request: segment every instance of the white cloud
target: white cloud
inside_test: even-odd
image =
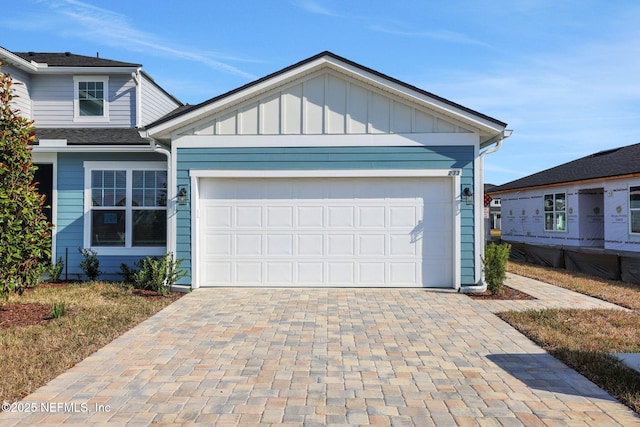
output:
[[[310,13],[328,16],[340,17],[340,15],[321,5],[315,1],[311,0],[296,0],[292,1],[293,5],[302,9]]]
[[[164,57],[177,58],[202,64],[219,71],[252,80],[255,76],[221,60],[239,60],[233,57],[218,55],[171,44],[159,37],[139,30],[134,27],[126,16],[118,13],[77,0],[38,0],[38,3],[47,5],[51,9],[73,23],[73,25],[58,25],[67,35],[93,41],[102,44],[116,47],[126,50],[149,53]]]
[[[493,48],[490,44],[474,39],[465,34],[453,31],[446,30],[424,31],[410,31],[398,30],[379,25],[372,25],[370,28],[375,31],[398,36],[404,37],[421,38],[425,38],[452,43],[465,44],[485,47],[486,48]]]

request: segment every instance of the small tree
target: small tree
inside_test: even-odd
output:
[[[487,289],[493,294],[502,294],[504,281],[506,280],[506,267],[509,256],[511,245],[507,243],[500,244],[490,243],[485,248],[485,256],[482,260],[484,266],[485,280],[487,284]]]
[[[50,256],[51,234],[51,226],[43,212],[45,198],[36,191],[34,180],[35,167],[31,157],[31,145],[35,138],[33,122],[20,116],[19,111],[12,108],[11,102],[15,96],[12,89],[13,81],[9,74],[2,72],[0,63],[0,295],[6,298],[10,292],[22,293],[26,287],[38,284],[43,266],[42,261]]]

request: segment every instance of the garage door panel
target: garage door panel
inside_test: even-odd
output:
[[[235,209],[235,220],[236,218],[235,226],[239,228],[253,228],[262,226],[262,207],[258,206],[236,206]]]
[[[324,208],[321,206],[303,206],[297,208],[297,216],[298,220],[297,223],[299,227],[322,229],[324,226]]]
[[[327,217],[327,226],[336,228],[339,227],[345,227],[352,228],[355,222],[354,217],[354,207],[329,206],[326,211]]]
[[[386,215],[385,214],[385,206],[362,206],[358,208],[359,227],[365,228],[384,228]]]
[[[324,277],[324,263],[320,262],[298,262],[296,265],[296,272],[297,282],[304,285],[321,285],[325,282]]]
[[[453,286],[453,218],[452,197],[441,198],[451,193],[451,179],[415,178],[399,179],[389,178],[305,179],[203,179],[200,183],[200,218],[196,225],[200,243],[198,270],[199,286],[412,286]]]
[[[297,254],[301,256],[320,256],[324,255],[324,236],[317,234],[305,234],[301,235],[297,235]]]
[[[354,283],[355,272],[354,269],[354,264],[350,262],[328,262],[327,266],[328,268],[328,279],[330,283],[338,285],[353,285]]]
[[[293,280],[293,266],[291,262],[266,262],[266,283],[271,285],[278,286],[292,284]]]
[[[294,255],[294,247],[293,249],[294,236],[290,234],[270,234],[266,236],[266,250],[265,254],[268,256],[290,256]]]
[[[213,234],[207,238],[204,242],[204,252],[205,256],[216,255],[228,256],[228,255],[232,254],[232,235],[228,234]]]
[[[358,264],[359,281],[362,283],[367,283],[371,285],[384,285],[386,281],[385,262],[382,261],[378,262],[362,262]]]
[[[348,256],[352,256],[356,253],[354,242],[355,244],[355,239],[353,235],[328,235],[328,245],[327,256],[340,256],[344,255]]]
[[[259,285],[263,282],[262,263],[258,262],[243,262],[242,261],[233,263],[235,266],[235,274],[236,282],[255,285]]]
[[[264,208],[266,215],[266,227],[293,227],[293,208],[288,206],[279,207],[277,206],[268,206]]]
[[[389,255],[392,256],[413,256],[417,255],[420,251],[420,242],[412,239],[411,235],[407,234],[390,234],[389,237],[390,246]]]
[[[415,207],[389,207],[389,215],[390,219],[389,224],[390,227],[414,227],[416,223],[417,216]]]
[[[358,256],[384,256],[386,252],[385,234],[362,234],[358,236],[359,241],[358,250]]]

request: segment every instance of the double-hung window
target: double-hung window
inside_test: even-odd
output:
[[[108,82],[109,80],[107,76],[74,76],[74,116],[76,121],[103,121],[108,120],[109,116],[108,111]]]
[[[630,218],[630,232],[640,234],[640,186],[631,186],[629,189],[629,196]]]
[[[89,247],[103,254],[156,255],[166,253],[167,213],[167,173],[164,163],[140,163],[130,166],[121,163],[99,162],[85,162],[85,247]]]
[[[544,194],[545,231],[567,231],[566,201],[566,193],[556,193],[552,194]]]

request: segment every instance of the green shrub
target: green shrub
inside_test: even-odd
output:
[[[83,257],[83,259],[80,264],[80,267],[88,279],[88,280],[93,281],[97,280],[102,273],[99,269],[99,260],[97,256],[97,252],[95,250],[87,248],[79,248],[79,251]]]
[[[50,316],[53,320],[54,319],[60,318],[66,315],[66,307],[64,302],[54,302],[51,306],[51,311]]]
[[[35,166],[32,161],[31,148],[35,135],[34,122],[20,116],[12,99],[16,97],[12,88],[13,80],[9,74],[0,72],[0,296],[7,298],[9,293],[15,292],[21,295],[25,288],[37,285],[44,270],[42,260],[50,257],[51,239],[51,226],[43,212],[44,196],[38,194],[34,180]]]
[[[45,266],[50,277],[50,281],[55,283],[60,281],[60,277],[64,268],[64,262],[61,256],[55,264],[49,263]]]
[[[139,261],[135,265],[140,269],[136,271],[125,265],[121,265],[121,272],[126,282],[128,278],[132,282],[136,288],[153,290],[160,295],[166,295],[170,293],[172,288],[177,282],[181,278],[187,273],[180,269],[181,259],[174,261],[172,253],[168,253],[161,258],[151,257],[147,257]]]
[[[489,243],[485,248],[485,255],[482,261],[484,266],[485,280],[487,284],[487,289],[493,294],[502,294],[504,281],[506,280],[506,268],[511,246],[510,244],[506,243],[501,244]]]

